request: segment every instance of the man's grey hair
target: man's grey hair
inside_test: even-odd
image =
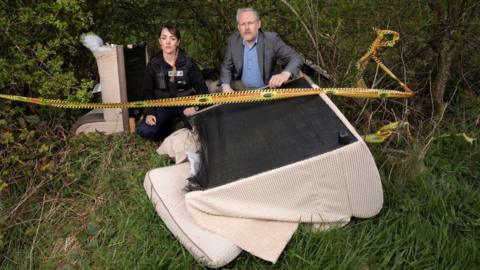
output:
[[[260,18],[257,11],[255,9],[248,7],[246,8],[241,8],[237,9],[236,18],[238,24],[239,20],[239,17],[241,13],[246,12],[253,12],[256,17],[257,20],[260,20]]]

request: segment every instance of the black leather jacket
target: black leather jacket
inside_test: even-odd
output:
[[[172,66],[165,62],[161,52],[151,58],[146,68],[143,88],[145,100],[159,99],[173,97],[187,96],[191,95],[204,94],[208,92],[202,73],[192,59],[184,52],[180,50],[177,57],[176,64],[176,72],[174,82],[169,81],[173,75]],[[153,108],[145,108],[145,115],[153,114]]]

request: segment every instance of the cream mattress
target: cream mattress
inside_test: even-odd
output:
[[[190,167],[188,162],[176,165],[151,170],[145,175],[144,185],[147,195],[152,202],[158,214],[168,228],[172,233],[192,255],[197,261],[204,262],[207,266],[215,268],[224,266],[240,254],[242,250],[234,244],[228,240],[197,225],[187,211],[184,199],[185,198],[183,189],[190,174]]]

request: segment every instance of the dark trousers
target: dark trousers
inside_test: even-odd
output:
[[[162,140],[168,136],[172,132],[173,120],[176,118],[180,118],[187,127],[189,127],[189,124],[187,118],[183,113],[184,107],[164,107],[160,108],[155,108],[154,116],[156,117],[156,124],[151,126],[145,123],[145,117],[142,121],[140,125],[137,129],[137,134],[144,138],[156,140]]]

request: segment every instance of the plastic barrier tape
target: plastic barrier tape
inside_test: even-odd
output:
[[[409,124],[408,122],[396,121],[398,122],[393,122],[386,125],[382,127],[376,132],[372,134],[363,135],[362,137],[366,142],[371,143],[382,143],[386,140],[392,135],[397,132],[398,129],[404,129],[406,134],[406,137],[410,140],[412,140],[412,137],[410,133]]]
[[[382,47],[392,47],[399,38],[399,33],[394,31],[375,29],[377,36],[367,51],[357,63],[358,75],[357,88],[316,88],[270,89],[242,90],[230,93],[220,93],[181,97],[152,100],[121,103],[88,103],[74,102],[52,99],[37,98],[0,94],[0,98],[17,101],[60,108],[86,109],[103,108],[134,108],[157,107],[192,106],[234,103],[256,102],[319,94],[327,94],[339,96],[359,98],[405,98],[413,96],[414,92],[396,76],[381,62],[377,56],[378,49]],[[365,87],[365,83],[362,77],[369,59],[373,59],[389,76],[396,80],[404,91],[381,89],[369,89]],[[393,37],[389,40],[385,37],[390,35]]]
[[[40,105],[60,108],[83,109],[106,108],[134,108],[157,107],[194,106],[235,103],[257,102],[312,95],[327,94],[346,97],[367,98],[404,98],[413,96],[413,92],[404,92],[395,90],[377,89],[353,88],[319,88],[315,89],[309,88],[290,88],[292,89],[263,90],[243,90],[230,93],[220,93],[162,99],[120,103],[91,103],[71,102],[62,100],[26,97],[12,95],[0,94],[0,98],[10,100]]]

